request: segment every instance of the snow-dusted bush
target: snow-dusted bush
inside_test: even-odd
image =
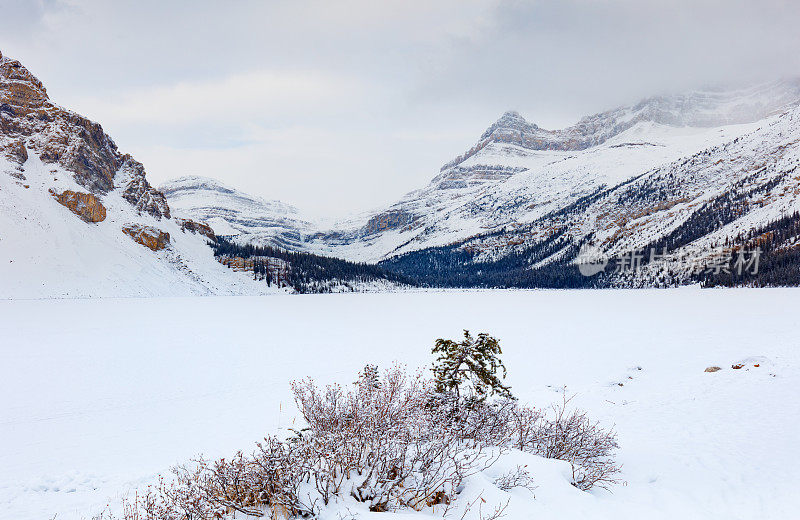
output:
[[[430,396],[428,406],[437,411],[437,419],[444,422],[443,427],[456,429],[463,438],[472,440],[483,446],[508,447],[514,435],[512,423],[517,413],[518,405],[516,400],[505,398],[490,400],[474,397],[459,397],[451,392],[432,392]]]
[[[502,490],[507,491],[516,488],[524,488],[532,491],[535,490],[534,479],[530,473],[525,467],[517,466],[517,467],[501,475],[494,480],[495,486]]]
[[[517,424],[525,423],[527,417],[535,417],[536,421],[518,430],[519,434],[514,443],[519,449],[545,457],[563,460],[570,462],[573,474],[573,484],[580,489],[586,491],[595,486],[606,488],[619,482],[616,476],[621,470],[615,459],[615,453],[618,448],[616,432],[602,428],[598,422],[590,420],[584,411],[579,409],[568,410],[569,400],[565,398],[562,404],[552,406],[548,414],[541,414],[537,411],[520,409],[521,418]]]
[[[437,406],[446,411],[440,415],[453,424],[458,424],[460,433],[484,446],[495,446],[520,450],[548,458],[564,460],[572,464],[573,484],[584,492],[595,486],[606,488],[618,482],[616,476],[621,470],[614,457],[618,446],[615,432],[601,427],[600,423],[590,420],[583,410],[569,408],[567,399],[545,411],[521,404],[515,400],[503,398],[494,400],[470,399],[461,398],[454,402],[451,394],[436,394]]]
[[[294,442],[304,445],[308,451],[317,494],[325,505],[335,496],[351,496],[374,511],[392,510],[405,507],[417,509],[450,500],[465,476],[485,468],[489,460],[482,450],[484,444],[465,434],[465,425],[447,417],[445,409],[436,405],[432,383],[419,374],[411,376],[402,368],[396,367],[379,377],[375,368],[367,366],[352,390],[336,385],[318,388],[312,380],[297,382],[292,385],[296,401],[308,426]]]
[[[250,456],[239,452],[233,458],[208,461],[203,459],[175,468],[172,480],[163,480],[124,503],[123,520],[218,520],[239,513],[253,517],[290,518],[319,516],[326,507],[342,499],[358,501],[371,511],[418,510],[438,504],[450,504],[456,497],[464,478],[488,468],[501,453],[514,449],[571,462],[575,485],[581,489],[612,484],[618,469],[612,455],[617,446],[615,434],[591,422],[581,410],[567,412],[567,400],[546,414],[506,397],[490,400],[484,397],[440,391],[435,381],[396,366],[380,375],[375,366],[366,366],[353,386],[331,385],[320,387],[311,378],[292,383],[292,392],[307,426],[288,438],[267,437]],[[522,468],[498,478],[497,485],[503,489],[533,486],[533,477]]]

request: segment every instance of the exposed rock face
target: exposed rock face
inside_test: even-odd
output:
[[[721,370],[721,367],[715,366],[708,366],[704,371],[704,372],[709,373],[713,373]]]
[[[27,150],[22,140],[10,140],[5,144],[0,146],[0,153],[20,165],[24,164],[28,158]]]
[[[271,257],[261,256],[257,256],[246,258],[235,256],[224,256],[216,258],[220,263],[235,271],[244,272],[254,272],[255,260],[258,260],[268,271],[272,281],[281,284],[288,284],[291,271],[291,264],[280,259]]]
[[[120,179],[124,186],[123,197],[141,212],[145,212],[155,217],[160,219],[161,217],[170,218],[170,209],[163,193],[152,187],[146,179],[145,172],[143,165],[126,154],[123,158],[123,163],[119,173]]]
[[[43,84],[16,60],[12,60],[3,56],[0,51],[0,79],[3,83],[4,97],[4,103],[16,108],[17,115],[24,115],[43,107],[48,103],[49,99]]]
[[[414,215],[408,212],[400,210],[388,211],[377,215],[369,219],[362,232],[366,235],[377,233],[388,229],[411,228],[414,223]]]
[[[123,197],[138,209],[157,217],[169,217],[169,208],[163,195],[149,185],[145,177],[144,168],[129,156],[121,154],[113,140],[105,133],[100,125],[52,103],[42,83],[18,61],[5,57],[0,52],[0,153],[21,165],[25,162],[30,152],[36,153],[44,163],[54,163],[73,173],[76,181],[90,192],[96,194],[104,194],[116,188],[123,188]]]
[[[95,223],[104,221],[106,217],[106,209],[100,202],[98,198],[89,193],[76,192],[67,190],[59,194],[52,190],[49,191],[57,201],[82,218],[85,222]]]
[[[198,233],[205,236],[216,243],[216,237],[214,231],[208,224],[194,221],[189,219],[175,218],[176,222],[181,226],[182,231],[189,231],[193,233]]]
[[[431,182],[440,190],[469,188],[470,187],[493,183],[504,180],[518,173],[528,170],[524,167],[517,167],[501,165],[476,165],[467,167],[460,165],[448,169],[443,172]]]
[[[119,154],[113,140],[104,133],[100,125],[51,103],[43,84],[17,61],[3,56],[0,60],[0,103],[3,107],[0,117],[0,139],[6,142],[24,143],[28,149],[37,152],[44,162],[57,163],[75,174],[76,181],[92,192],[105,193],[113,188],[113,178],[121,163]]]
[[[162,250],[168,246],[170,241],[170,234],[161,230],[150,226],[144,226],[137,224],[129,224],[122,228],[123,232],[131,237],[136,242],[149,248],[154,251]]]

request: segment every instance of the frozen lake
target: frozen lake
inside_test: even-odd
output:
[[[800,461],[800,290],[684,290],[636,291],[489,291],[195,298],[0,301],[0,518],[26,520],[87,518],[117,494],[150,481],[156,474],[195,455],[226,456],[239,449],[248,450],[265,434],[291,425],[295,414],[288,381],[310,375],[322,381],[349,383],[364,364],[402,362],[414,367],[428,367],[432,342],[439,337],[457,338],[465,328],[499,337],[512,389],[519,398],[543,407],[559,399],[562,386],[596,418],[618,429],[625,485],[593,496],[592,508],[580,511],[587,518],[789,518],[800,508],[798,465]],[[719,373],[704,373],[709,365],[724,367]],[[746,366],[734,371],[730,365],[741,362]]]

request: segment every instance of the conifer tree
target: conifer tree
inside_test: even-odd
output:
[[[458,399],[465,390],[471,394],[466,396],[482,399],[494,394],[513,399],[510,388],[501,381],[506,375],[506,369],[499,357],[502,353],[498,340],[485,333],[479,334],[477,338],[473,338],[468,330],[464,330],[464,339],[460,342],[442,339],[437,339],[431,353],[439,355],[432,368],[438,392],[453,392]]]

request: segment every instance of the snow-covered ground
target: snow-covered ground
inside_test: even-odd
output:
[[[122,187],[118,188],[99,198],[107,211],[107,217],[100,223],[87,223],[54,200],[50,190],[85,192],[85,188],[77,184],[72,175],[56,165],[44,163],[32,153],[25,165],[24,180],[13,178],[10,173],[20,173],[6,160],[0,157],[0,298],[52,298],[158,296],[225,294],[262,294],[277,291],[252,280],[251,276],[231,270],[216,261],[204,235],[183,231],[175,219],[157,219],[145,213],[140,213],[122,197]],[[135,242],[121,230],[131,223],[155,228],[170,234],[170,247],[155,252]]]
[[[150,481],[156,474],[199,453],[212,457],[249,449],[266,433],[290,426],[297,414],[289,394],[288,381],[310,375],[321,381],[352,382],[357,370],[369,362],[387,366],[396,359],[412,366],[428,366],[434,338],[459,336],[462,327],[500,337],[512,389],[521,399],[543,407],[560,399],[562,385],[594,417],[618,429],[624,485],[586,494],[568,485],[562,463],[529,457],[526,461],[538,487],[534,493],[514,489],[505,517],[514,520],[532,518],[702,518],[737,519],[794,518],[800,508],[798,465],[800,461],[800,369],[800,290],[702,290],[689,288],[657,291],[464,291],[292,296],[0,301],[0,518],[12,520],[85,519],[119,494]],[[470,481],[466,492],[475,493],[486,483],[484,511],[509,498],[480,475]],[[703,372],[711,364],[724,368],[717,373]],[[738,361],[746,364],[741,370],[730,369]]]

